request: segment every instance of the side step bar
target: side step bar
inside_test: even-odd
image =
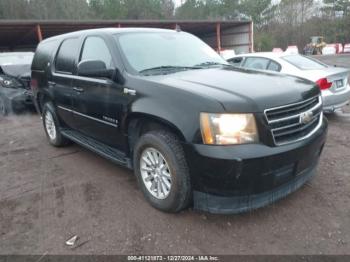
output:
[[[131,160],[122,152],[112,147],[106,145],[93,139],[86,136],[76,131],[68,129],[62,129],[61,132],[63,136],[84,147],[117,164],[126,167],[130,169],[132,169],[132,167]]]

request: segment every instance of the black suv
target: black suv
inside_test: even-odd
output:
[[[37,108],[41,114],[48,139],[53,146],[67,145],[69,141],[73,141],[121,165],[133,169],[144,195],[154,207],[167,212],[177,212],[193,203],[194,208],[216,213],[237,213],[257,208],[275,201],[298,189],[315,174],[316,167],[326,139],[327,122],[323,115],[319,88],[309,81],[280,74],[238,69],[228,64],[214,51],[199,39],[188,33],[162,29],[101,29],[76,32],[47,39],[38,46],[32,66],[32,87]]]

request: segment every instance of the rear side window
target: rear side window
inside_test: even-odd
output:
[[[279,64],[271,60],[269,66],[268,64],[267,70],[279,72],[281,68]]]
[[[106,66],[106,68],[110,68],[113,66],[112,63],[112,57],[108,47],[103,39],[99,37],[93,37],[88,37],[85,41],[82,52],[80,61],[87,60],[99,60],[104,62]]]
[[[55,65],[56,67],[56,71],[66,73],[72,74],[74,70],[75,64],[75,58],[76,58],[79,51],[79,39],[77,38],[74,38],[70,39],[66,39],[61,45],[58,52]]]
[[[253,69],[262,70],[266,70],[268,65],[270,61],[269,59],[265,58],[252,57],[248,57],[245,59],[244,68]]]

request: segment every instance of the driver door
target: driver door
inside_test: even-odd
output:
[[[85,135],[115,148],[123,150],[123,137],[119,129],[122,111],[123,97],[123,90],[121,86],[109,79],[105,78],[97,78],[76,76],[73,82],[73,89],[76,93],[73,103],[75,113],[76,123],[78,123],[78,131]],[[98,36],[88,36],[85,40],[82,49],[79,62],[86,60],[98,60],[102,61],[106,64],[106,68],[115,68],[111,53],[104,39]]]

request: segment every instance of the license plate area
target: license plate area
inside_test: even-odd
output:
[[[344,88],[344,82],[341,78],[341,80],[336,80],[335,82],[336,90],[338,90]]]

